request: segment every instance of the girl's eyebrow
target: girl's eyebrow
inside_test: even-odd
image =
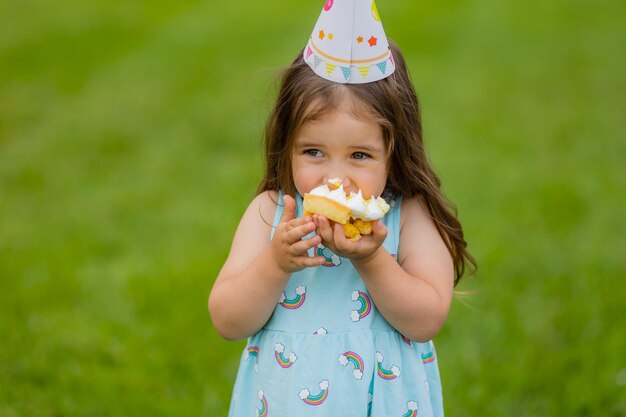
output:
[[[355,145],[357,146],[352,146],[349,148],[357,150],[362,150],[368,152],[381,152],[384,150],[381,148],[376,146],[360,145]]]
[[[316,148],[323,147],[323,145],[317,143],[309,142],[298,142],[294,145],[297,147],[301,147],[299,148],[305,147],[309,147]]]

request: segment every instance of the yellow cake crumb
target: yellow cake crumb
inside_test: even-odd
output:
[[[350,239],[354,241],[358,241],[361,237],[359,230],[354,224],[350,223],[346,223],[343,225],[344,233],[345,237]]]
[[[372,233],[372,226],[373,222],[371,221],[367,221],[359,219],[355,219],[354,221],[354,225],[362,235],[368,235]]]

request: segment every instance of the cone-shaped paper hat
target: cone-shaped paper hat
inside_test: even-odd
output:
[[[356,84],[377,81],[390,75],[395,71],[395,66],[378,12],[374,0],[326,0],[325,4],[304,52],[304,59],[319,76],[334,82]]]

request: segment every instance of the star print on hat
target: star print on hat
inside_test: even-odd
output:
[[[317,75],[334,82],[356,84],[377,81],[387,77],[394,72],[395,66],[377,8],[374,0],[326,0],[325,4],[303,54],[304,59]]]

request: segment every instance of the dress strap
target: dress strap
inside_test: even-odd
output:
[[[271,240],[278,225],[282,216],[284,205],[284,200],[283,198],[284,194],[282,190],[278,190],[278,198],[276,211],[274,219],[271,230],[270,239]]]
[[[384,218],[389,233],[388,237],[390,245],[388,250],[393,250],[392,254],[397,254],[400,240],[400,225],[402,201],[403,199],[401,195],[400,196],[384,195],[386,200],[392,207],[391,209]]]

